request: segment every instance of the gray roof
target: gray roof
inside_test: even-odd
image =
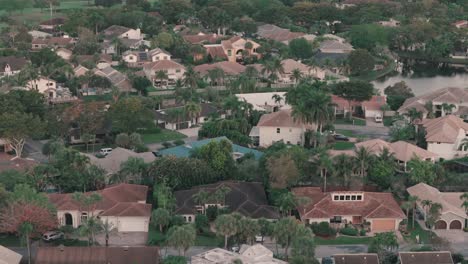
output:
[[[130,157],[141,158],[146,162],[144,163],[149,163],[155,160],[156,158],[152,152],[137,153],[130,150],[118,147],[118,148],[113,149],[111,153],[109,153],[106,157],[102,158],[98,158],[92,155],[88,154],[83,154],[90,158],[90,163],[102,168],[109,174],[114,174],[120,171],[120,166],[123,162],[127,161]]]
[[[9,65],[12,71],[16,71],[20,70],[24,67],[25,67],[28,62],[29,61],[22,57],[9,56],[5,56],[7,57],[0,57],[0,72],[3,72],[7,64],[8,65]]]
[[[111,38],[116,37],[132,29],[122,26],[117,25],[113,25],[109,27],[102,32],[103,34],[106,38]]]

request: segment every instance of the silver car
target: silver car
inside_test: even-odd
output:
[[[42,235],[42,239],[47,242],[56,240],[64,238],[64,233],[60,231],[48,231]]]

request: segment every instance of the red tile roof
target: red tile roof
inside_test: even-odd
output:
[[[386,97],[384,96],[373,96],[370,100],[362,102],[355,101],[351,101],[351,107],[360,106],[368,110],[381,110],[381,107],[386,104]],[[332,95],[332,103],[336,105],[338,109],[342,110],[345,109],[348,111],[350,106],[348,101],[345,99],[341,97],[334,95]]]
[[[228,58],[224,51],[223,47],[221,46],[208,46],[210,47],[205,47],[208,55],[209,55],[213,58],[227,59]]]
[[[102,200],[96,204],[96,210],[101,210],[107,212],[106,215],[111,215],[113,214],[118,215],[123,214],[128,217],[131,213],[135,213],[131,216],[148,216],[152,206],[147,207],[142,203],[137,203],[141,201],[146,201],[148,189],[148,186],[121,183],[117,185],[110,186],[102,190],[96,191],[96,193],[101,194]],[[56,206],[57,210],[80,210],[80,204],[72,198],[72,194],[49,194],[48,197],[51,202]],[[90,195],[93,192],[87,192],[86,195]],[[118,209],[124,210],[124,212],[116,210]]]
[[[310,198],[311,202],[304,206],[299,207],[298,210],[302,218],[330,218],[337,215],[342,216],[361,216],[367,218],[391,218],[404,219],[405,215],[398,204],[394,199],[391,193],[365,192],[347,192],[352,194],[362,193],[363,197],[363,201],[332,201],[332,194],[336,192],[323,193],[319,187],[299,187],[292,190],[294,194],[299,197],[306,197]],[[348,193],[340,191],[335,193],[343,194]]]
[[[206,34],[200,35],[196,34],[198,35],[187,35],[183,36],[184,40],[192,44],[213,43],[211,44],[216,43],[219,38],[217,35],[213,34]]]
[[[282,110],[268,114],[266,114],[262,115],[257,125],[259,127],[294,127],[301,128],[303,127],[302,123],[294,119],[291,115],[292,111],[291,109],[286,109],[288,110]],[[306,125],[306,127],[310,127],[312,125],[308,124],[310,125]]]
[[[9,170],[26,171],[31,169],[35,167],[38,163],[35,161],[30,159],[20,158],[15,158],[15,156],[9,155],[5,153],[0,153],[0,172]]]
[[[244,72],[246,67],[238,63],[234,62],[222,61],[223,62],[218,62],[211,64],[204,64],[194,67],[194,70],[202,75],[206,75],[209,71],[214,69],[217,68],[221,69],[227,75],[237,75],[243,72]]]

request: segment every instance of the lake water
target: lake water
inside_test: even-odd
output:
[[[392,85],[403,80],[412,89],[414,94],[417,96],[446,87],[455,87],[468,88],[468,71],[463,69],[449,68],[439,68],[426,65],[421,65],[408,69],[403,69],[401,73],[395,73],[373,82],[375,88],[377,88],[383,95],[383,90],[388,86]]]

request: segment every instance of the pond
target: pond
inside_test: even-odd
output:
[[[414,94],[417,96],[446,87],[455,87],[468,88],[468,69],[449,67],[447,66],[441,67],[425,64],[412,65],[407,67],[400,63],[399,71],[392,74],[388,75],[382,79],[379,79],[373,82],[375,88],[377,88],[383,95],[383,90],[388,86],[403,81],[412,89]]]

